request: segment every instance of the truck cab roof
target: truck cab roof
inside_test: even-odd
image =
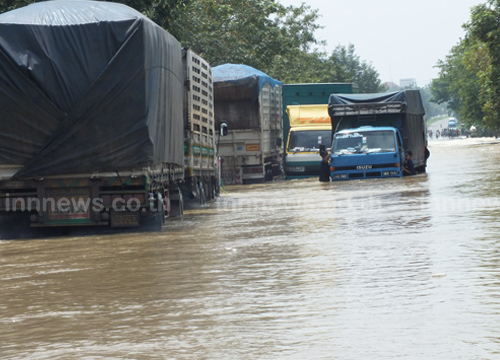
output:
[[[349,133],[363,131],[390,131],[395,132],[396,130],[395,128],[387,126],[380,127],[368,126],[361,126],[361,127],[350,129],[345,129],[337,132],[337,134],[345,133]]]

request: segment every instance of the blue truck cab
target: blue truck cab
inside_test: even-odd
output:
[[[330,162],[331,177],[334,181],[343,180],[388,177],[402,177],[402,168],[404,161],[404,150],[402,146],[402,140],[400,132],[396,129],[392,127],[383,127],[363,126],[358,128],[343,130],[336,133],[332,142]]]
[[[330,174],[332,181],[374,178],[402,177],[406,151],[412,151],[413,155],[412,159],[417,172],[421,173],[426,171],[427,160],[430,154],[427,147],[427,135],[424,108],[419,90],[404,90],[390,93],[360,94],[331,94],[329,101],[328,110],[334,132],[330,154]]]

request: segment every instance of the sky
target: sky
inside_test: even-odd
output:
[[[415,78],[419,87],[424,87],[430,83],[432,79],[438,77],[439,69],[435,68],[439,60],[445,60],[450,51],[465,35],[462,25],[470,20],[470,7],[487,2],[484,0],[322,0],[277,0],[285,6],[291,5],[298,7],[304,2],[313,9],[318,9],[320,17],[317,22],[325,28],[315,31],[316,40],[326,40],[327,46],[321,49],[330,53],[338,45],[347,46],[352,43],[355,47],[355,54],[359,56],[361,61],[365,61],[373,66],[378,72],[382,82],[393,82],[399,85],[401,79]]]

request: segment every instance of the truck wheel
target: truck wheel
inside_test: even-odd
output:
[[[267,169],[265,173],[265,180],[268,181],[272,181],[273,179],[273,173],[271,169]]]

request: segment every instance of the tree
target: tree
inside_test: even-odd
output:
[[[121,0],[122,3],[132,7],[141,12],[175,36],[175,29],[170,24],[174,24],[176,19],[181,16],[190,2],[190,0]]]
[[[464,26],[468,31],[470,38],[485,44],[483,50],[479,56],[487,60],[480,62],[483,66],[477,71],[481,86],[481,96],[483,96],[482,109],[484,113],[484,123],[487,128],[497,133],[500,131],[500,28],[498,24],[500,23],[500,0],[490,0],[487,4],[483,4],[473,7],[471,13],[471,21]]]
[[[16,9],[17,8],[22,7],[41,0],[3,0],[0,4],[0,13]]]
[[[445,61],[439,61],[437,66],[440,70],[438,78],[433,80],[431,84],[431,90],[433,94],[433,101],[440,103],[446,103],[449,109],[457,113],[462,122],[470,125],[483,123],[484,114],[483,109],[485,97],[481,95],[484,89],[481,84],[482,70],[487,62],[485,55],[484,46],[470,39],[464,39],[452,49]]]
[[[332,64],[332,68],[337,72],[336,76],[339,82],[351,82],[357,84],[360,93],[375,93],[385,90],[385,88],[381,83],[378,73],[373,66],[365,61],[361,61],[358,55],[355,54],[355,48],[353,44],[349,44],[349,47],[337,46],[330,56],[329,60]]]
[[[292,84],[295,83],[312,83],[337,82],[326,59],[326,55],[317,51],[311,52],[307,52],[296,49],[292,51],[288,51],[286,55],[278,55],[274,57],[273,62],[267,73],[274,78],[279,79],[284,83]]]
[[[317,12],[304,4],[297,8],[293,7],[285,7],[273,0],[196,0],[189,2],[167,28],[185,46],[189,47],[202,56],[214,66],[226,63],[239,63],[249,65],[267,73],[272,69],[276,57],[284,58],[289,55],[298,56],[299,51],[306,52],[316,43],[314,31],[320,27],[316,24]]]
[[[339,46],[329,56],[317,48],[326,44],[316,40],[314,32],[321,27],[317,24],[318,11],[305,4],[295,7],[291,6],[285,7],[275,0],[121,0],[122,3],[130,6],[143,13],[168,31],[180,41],[183,46],[189,47],[203,57],[213,66],[228,63],[236,63],[252,66],[285,83],[312,82],[352,82],[357,84],[361,92],[376,92],[382,89],[377,71],[369,64],[362,60],[355,54],[353,44],[346,48]],[[8,0],[9,7],[4,5],[5,10],[38,0]]]

